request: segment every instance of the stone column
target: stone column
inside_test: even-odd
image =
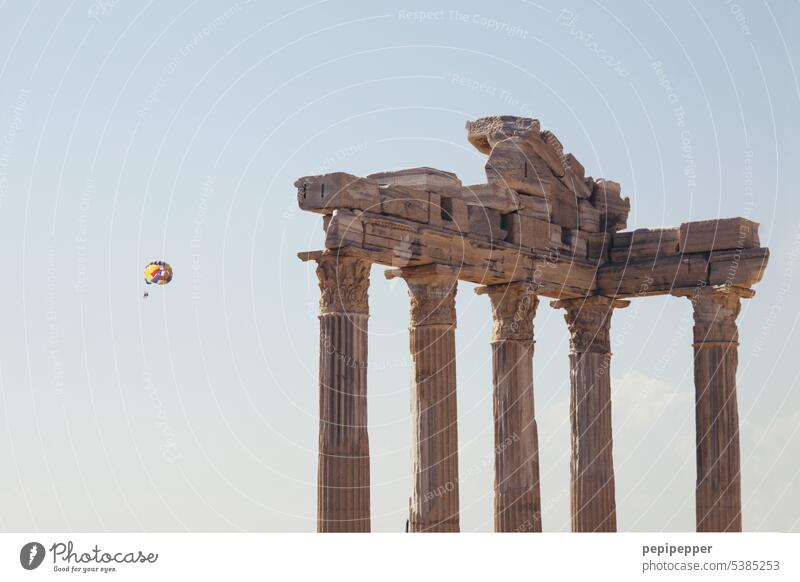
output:
[[[411,411],[413,424],[412,455],[414,487],[410,503],[409,531],[414,532],[459,532],[459,518],[458,450],[455,347],[457,271],[433,265],[387,271],[387,277],[401,276],[407,282],[411,304],[410,329],[410,346],[412,361]]]
[[[491,302],[494,322],[492,340],[494,434],[495,454],[494,503],[494,531],[499,532],[542,532],[539,475],[538,434],[534,411],[533,374],[533,321],[538,303],[536,288],[526,281],[508,284],[479,287],[475,292],[488,295]]]
[[[320,419],[318,475],[317,531],[322,532],[370,532],[370,466],[367,421],[368,295],[370,262],[360,258],[324,253],[317,260],[317,274],[321,291],[320,310],[320,354],[319,367],[320,389]]]
[[[731,287],[706,287],[674,294],[690,297],[693,306],[694,324],[693,332],[696,421],[696,527],[698,532],[738,532],[742,531],[741,508],[740,453],[736,380],[738,361],[738,334],[736,319],[739,313],[741,297],[752,297],[753,290]]]
[[[614,308],[626,307],[630,302],[597,296],[592,297],[562,300],[553,303],[553,307],[566,309],[565,317],[570,331],[570,376],[571,466],[571,528],[573,532],[616,532],[615,490],[612,443],[610,373],[610,319]]]

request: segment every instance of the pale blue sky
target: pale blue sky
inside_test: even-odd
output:
[[[720,216],[745,216],[760,223],[761,242],[772,250],[767,276],[742,311],[739,381],[745,530],[800,530],[798,350],[797,261],[800,256],[800,205],[795,191],[800,123],[798,2],[776,2],[363,2],[28,2],[10,0],[0,5],[0,253],[6,266],[0,311],[0,530],[314,530],[317,428],[317,288],[312,266],[297,261],[296,252],[322,246],[321,219],[297,210],[293,182],[301,175],[340,170],[356,174],[423,165],[454,171],[467,183],[482,182],[484,157],[466,143],[464,121],[498,113],[538,117],[595,176],[618,180],[633,203],[629,228],[659,226]],[[694,436],[690,304],[678,298],[647,298],[616,314],[612,324],[615,457],[619,530],[693,530]],[[410,491],[408,301],[403,283],[386,281],[376,266],[371,285],[369,401],[374,531],[403,530]],[[492,442],[489,302],[463,283],[459,290],[457,343],[462,530],[491,530]],[[535,395],[540,438],[544,529],[568,530],[568,389],[566,324],[543,300],[536,318]],[[142,267],[154,259],[170,261],[175,281],[143,301]]]

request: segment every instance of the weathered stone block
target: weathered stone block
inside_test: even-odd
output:
[[[551,207],[553,222],[563,227],[573,229],[578,228],[578,217],[577,200],[573,194],[567,191],[558,195],[549,197],[548,202]]]
[[[540,122],[535,119],[512,116],[490,116],[467,122],[466,127],[468,134],[468,141],[482,153],[489,154],[497,143],[510,137],[520,137],[526,139],[539,138],[540,130]]]
[[[760,281],[766,268],[769,257],[769,250],[765,248],[752,248],[727,251],[716,251],[711,253],[710,257],[709,284],[714,285],[729,285],[749,287]]]
[[[468,205],[484,207],[496,210],[503,214],[519,210],[520,206],[519,197],[515,191],[509,188],[496,184],[490,184],[478,184],[462,187],[460,196]]]
[[[609,260],[610,251],[612,240],[612,235],[608,233],[603,232],[599,233],[587,233],[587,258],[603,262]]]
[[[441,195],[434,192],[429,192],[429,214],[427,222],[432,225],[437,226],[442,226],[442,218]]]
[[[297,198],[300,209],[323,213],[331,213],[337,208],[365,210],[377,208],[380,203],[379,186],[376,181],[364,178],[360,178],[346,173],[339,172],[328,174],[304,177],[297,180],[294,185],[298,188]]]
[[[524,194],[518,194],[519,203],[520,205],[519,214],[542,220],[548,221],[552,220],[551,210],[546,197],[542,196],[536,196]]]
[[[326,231],[325,244],[325,248],[330,249],[334,249],[346,246],[350,244],[358,246],[362,245],[364,233],[363,225],[357,213],[346,209],[336,209],[334,212]]]
[[[505,240],[507,232],[501,228],[501,215],[499,211],[488,208],[470,205],[468,208],[468,228],[470,235],[475,235],[483,237],[489,240]]]
[[[467,233],[469,228],[468,206],[464,200],[459,197],[453,197],[441,196],[439,212],[440,223],[442,227],[462,233]]]
[[[404,241],[415,240],[417,233],[417,228],[406,224],[401,224],[389,218],[382,220],[380,215],[374,215],[375,219],[364,222],[364,231],[366,235],[383,238],[388,241],[392,241],[389,246],[393,246],[395,243]]]
[[[501,188],[512,188],[518,192],[533,195],[543,195],[547,196],[559,192],[570,192],[553,172],[546,161],[538,153],[530,143],[519,138],[510,138],[500,142],[494,147],[485,167],[488,183]]]
[[[678,255],[679,251],[679,243],[680,233],[679,228],[652,229],[638,229],[634,231],[613,233],[612,246],[610,257],[612,261],[623,261],[649,257]]]
[[[562,234],[561,228],[557,225],[549,222],[518,214],[509,214],[504,224],[508,232],[506,240],[516,245],[539,251],[550,248],[566,248],[561,238]]]
[[[738,218],[718,219],[683,223],[680,227],[680,251],[686,253],[699,252],[708,252],[716,250],[728,250],[759,247],[760,243],[758,235],[758,223],[740,217]]]
[[[622,198],[620,185],[616,182],[609,180],[598,179],[594,184],[592,194],[590,200],[592,204],[600,213],[600,229],[610,232],[616,232],[627,227],[627,220],[630,210],[630,200],[627,198]]]
[[[570,152],[563,157],[564,175],[560,179],[565,186],[579,199],[587,199],[591,196],[593,181],[587,182],[584,168]]]
[[[562,243],[566,245],[571,258],[576,258],[583,259],[587,258],[588,252],[588,234],[579,230],[573,229],[562,229]]]
[[[577,209],[578,207],[578,228],[583,231],[589,233],[595,233],[600,232],[600,212],[587,200],[578,200]]]
[[[384,185],[379,188],[381,200],[380,212],[424,223],[428,222],[429,212],[429,196],[428,192],[399,186],[392,186]],[[374,208],[370,211],[376,211]]]
[[[708,259],[703,255],[662,257],[657,262],[650,259],[641,259],[619,263],[607,263],[599,269],[597,280],[597,290],[599,294],[610,296],[619,295],[640,295],[669,292],[674,288],[691,287],[707,281]]]
[[[460,188],[462,184],[459,178],[453,173],[428,167],[418,167],[400,170],[381,172],[368,175],[367,178],[377,181],[380,185],[397,185],[421,190],[437,192],[451,188]]]

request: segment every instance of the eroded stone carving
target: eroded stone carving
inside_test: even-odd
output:
[[[408,285],[411,310],[411,326],[428,325],[456,325],[456,311],[455,302],[458,278],[453,275],[415,275],[412,270],[400,269],[405,274],[402,275]]]
[[[361,258],[333,254],[319,259],[316,271],[318,277],[321,294],[320,303],[320,314],[339,313],[368,314],[368,303],[369,275],[371,263]]]
[[[702,345],[716,343],[724,344],[738,343],[738,329],[736,323],[741,307],[741,296],[749,297],[751,295],[735,288],[713,288],[705,287],[690,297],[693,305],[694,326],[693,331],[695,345]]]
[[[568,325],[570,334],[570,348],[572,353],[594,352],[599,353],[610,353],[610,319],[614,308],[623,308],[629,305],[629,301],[617,300],[596,296],[589,298],[557,301],[551,304],[554,308],[565,308],[565,319]]]
[[[533,321],[539,301],[536,293],[537,286],[524,282],[502,285],[498,285],[483,287],[478,291],[489,295],[493,314],[493,329],[492,340],[497,341],[510,339],[533,340]]]

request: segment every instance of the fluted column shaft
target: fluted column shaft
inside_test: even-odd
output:
[[[534,410],[533,375],[533,321],[538,303],[534,288],[528,282],[479,287],[477,293],[488,294],[492,305],[493,317],[492,353],[495,462],[494,495],[494,531],[499,532],[542,532],[539,472],[538,433]]]
[[[367,421],[368,295],[370,262],[359,258],[335,255],[324,255],[318,259],[317,273],[321,292],[320,309],[320,354],[319,367],[320,389],[320,417],[318,475],[317,530],[321,532],[370,532],[370,466]]]
[[[448,271],[421,267],[400,269],[401,276],[407,281],[411,301],[410,342],[412,369],[411,411],[413,424],[412,457],[414,486],[410,502],[409,531],[414,532],[459,532],[458,442],[457,419],[455,334],[456,322],[455,299],[457,288],[457,277]]]
[[[594,296],[594,297],[556,301],[552,306],[566,309],[565,317],[570,331],[570,381],[571,461],[571,528],[573,532],[616,532],[615,488],[612,444],[610,365],[610,320],[613,309],[627,306],[629,302]]]
[[[752,291],[745,289],[705,287],[689,295],[693,305],[694,325],[693,332],[696,421],[696,527],[698,532],[738,532],[742,531],[739,427],[736,385],[736,374],[738,363],[738,332],[736,320],[740,310],[740,298],[752,296]]]

